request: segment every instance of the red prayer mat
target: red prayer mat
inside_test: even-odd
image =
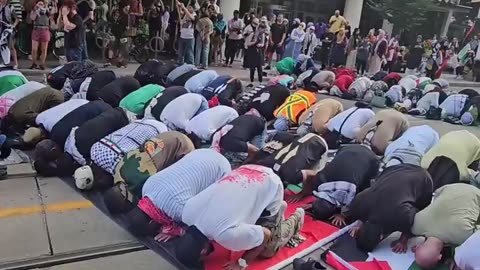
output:
[[[387,261],[378,261],[374,259],[368,262],[347,262],[343,260],[337,255],[330,251],[327,255],[326,259],[326,263],[332,267],[337,270],[350,270],[354,269],[359,270],[394,270],[390,266]]]
[[[319,245],[314,249],[316,249],[336,238],[334,234],[340,235],[339,229],[324,222],[314,220],[311,216],[306,215],[304,224],[301,235],[307,238],[305,241],[295,248],[284,247],[273,257],[269,259],[259,260],[249,264],[248,269],[254,269],[263,270],[271,268],[279,268],[290,263],[295,258],[303,256],[307,254],[300,254],[301,252]],[[225,249],[218,244],[214,244],[215,250],[205,261],[204,265],[206,270],[222,270],[224,264],[231,261],[235,261],[239,259],[244,252],[232,252]],[[314,198],[310,197],[298,203],[289,204],[285,213],[286,217],[290,216],[297,208],[312,202]],[[325,240],[325,243],[320,244],[318,243]],[[326,239],[329,237],[334,237],[331,239]]]

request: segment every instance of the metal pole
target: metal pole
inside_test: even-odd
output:
[[[105,39],[106,35],[106,24],[108,22],[104,22],[106,23],[101,27],[104,29],[102,30],[104,35],[104,37],[102,41],[102,60],[105,65],[106,62],[106,58],[105,54],[107,53],[106,50],[106,43]]]

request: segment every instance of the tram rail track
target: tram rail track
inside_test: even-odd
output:
[[[125,243],[122,243],[91,248],[77,250],[69,252],[61,253],[33,258],[23,259],[7,262],[0,262],[0,270],[20,270],[44,268],[59,265],[90,260],[100,258],[130,253],[148,249],[144,245],[138,242],[129,242]]]

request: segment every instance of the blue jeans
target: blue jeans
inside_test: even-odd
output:
[[[210,40],[204,41],[201,39],[200,34],[197,34],[195,51],[196,49],[195,58],[195,64],[196,66],[200,66],[200,65],[206,68],[207,68],[208,64],[209,51],[210,47]]]
[[[194,39],[186,39],[180,38],[178,46],[179,46],[178,51],[178,60],[179,64],[187,63],[188,64],[194,64],[194,52],[193,54],[194,48]]]
[[[204,98],[202,98],[202,102],[198,110],[195,115],[195,116],[208,109],[209,109],[209,105],[207,100]]]
[[[66,48],[66,53],[65,53],[67,61],[69,62],[74,61],[82,61],[83,48],[83,44],[79,44],[81,45],[75,48]]]
[[[256,136],[249,142],[252,144],[258,148],[258,149],[262,149],[265,146],[268,135],[267,132],[267,128],[265,125],[265,128],[262,133],[262,134]]]
[[[275,130],[278,132],[286,132],[289,130],[290,126],[290,120],[285,117],[281,116],[278,116],[276,120],[273,125]]]

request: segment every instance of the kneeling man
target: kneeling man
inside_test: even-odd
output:
[[[202,255],[206,254],[211,247],[210,240],[214,241],[231,251],[246,251],[241,260],[229,263],[228,269],[239,269],[247,267],[248,263],[258,257],[272,257],[278,250],[286,245],[293,237],[297,236],[303,225],[304,209],[299,209],[287,220],[283,222],[283,214],[286,204],[283,200],[284,190],[281,180],[271,169],[256,165],[245,165],[233,171],[229,174],[186,202],[182,215],[182,221],[189,226],[185,236],[178,241],[175,252],[177,259],[181,262],[190,267],[198,265]]]

